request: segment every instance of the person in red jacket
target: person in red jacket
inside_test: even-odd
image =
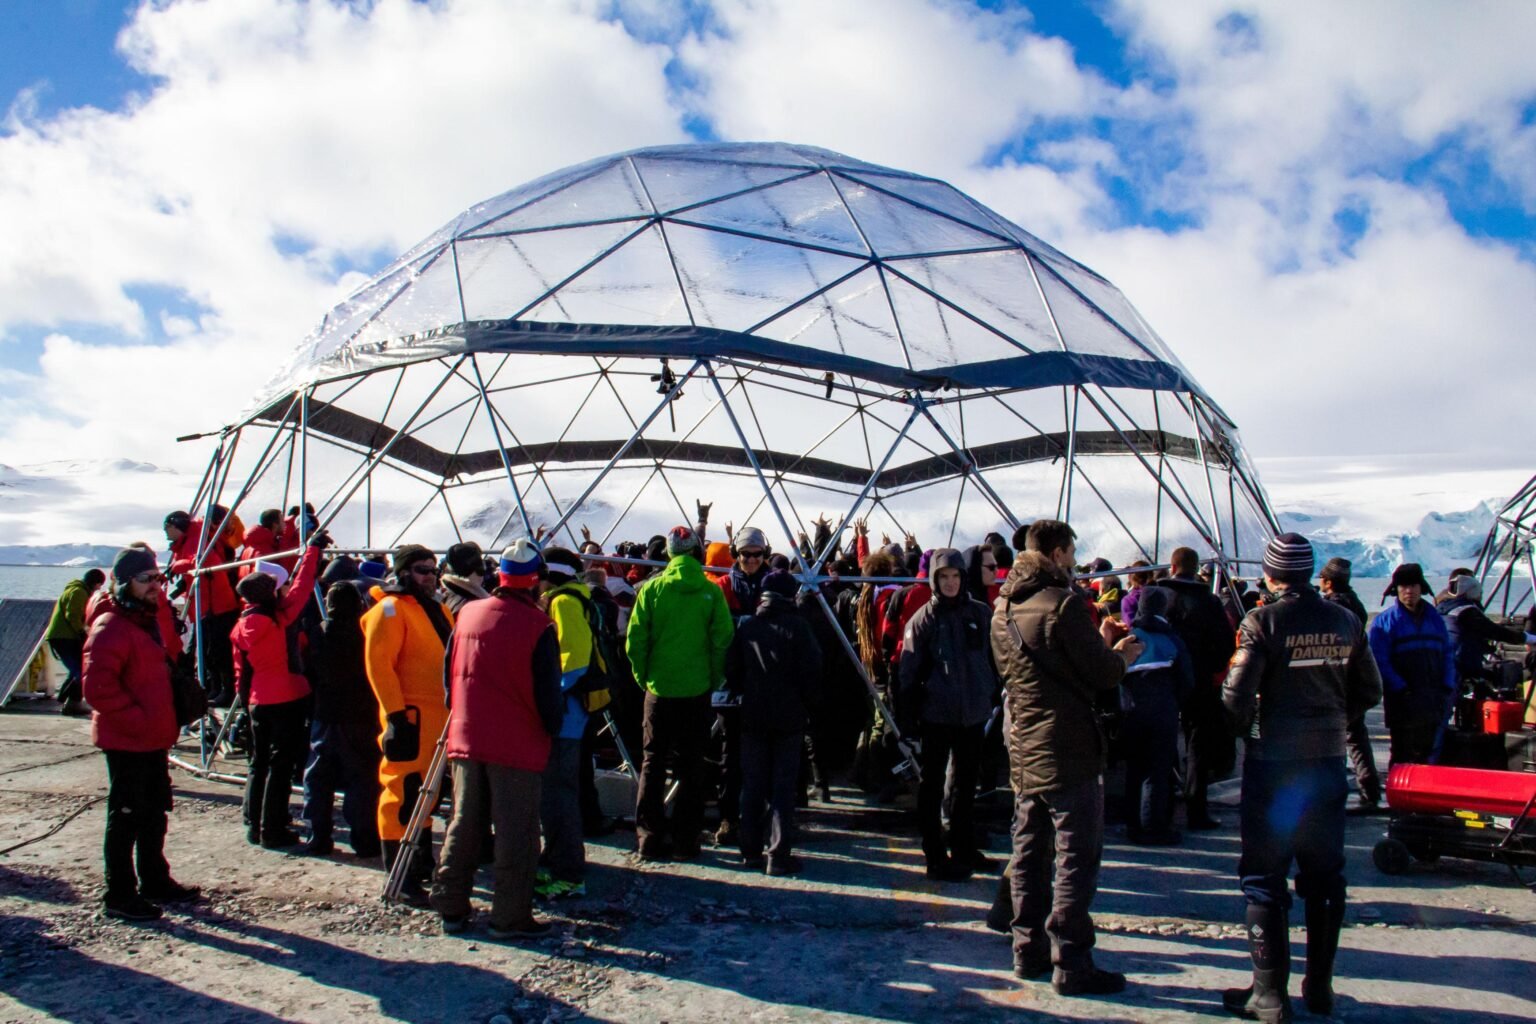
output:
[[[553,621],[539,608],[533,593],[542,569],[542,556],[524,539],[502,552],[498,586],[489,598],[464,604],[445,654],[449,708],[446,750],[452,772],[454,804],[430,898],[448,935],[465,931],[471,914],[470,899],[487,813],[494,825],[494,888],[489,932],[494,939],[547,933],[550,923],[534,918],[532,906],[539,849],[541,779],[564,714],[559,643]]]
[[[238,554],[238,561],[246,562],[255,559],[267,559],[278,551],[279,538],[278,533],[282,528],[282,513],[277,509],[267,509],[260,514],[258,525],[245,532],[244,542]],[[256,570],[254,564],[241,566],[238,571],[239,578],[243,578]],[[285,571],[290,571],[285,565]]]
[[[248,841],[272,849],[295,845],[299,839],[289,826],[289,792],[292,781],[307,752],[307,704],[311,689],[299,663],[297,631],[291,628],[312,596],[320,557],[330,538],[324,531],[312,534],[297,573],[290,581],[277,564],[258,562],[258,570],[241,580],[237,590],[245,605],[231,638],[236,655],[237,692],[241,703],[250,707],[254,748],[243,794]]]
[[[205,684],[211,706],[228,708],[234,697],[234,675],[230,635],[239,613],[239,602],[234,590],[235,570],[214,571],[193,575],[203,543],[204,523],[183,511],[176,511],[165,516],[164,527],[169,544],[170,576],[180,575],[188,593],[186,608],[188,617],[194,621],[201,637]],[[202,568],[207,569],[234,560],[235,550],[229,543],[221,522],[214,527],[219,532],[202,556]]]
[[[148,921],[161,917],[160,904],[196,900],[199,890],[174,881],[163,852],[172,800],[167,753],[178,737],[169,661],[161,642],[157,611],[164,579],[151,552],[136,546],[120,551],[113,562],[113,590],[92,621],[84,649],[83,692],[92,709],[92,741],[105,755],[108,775],[107,818],[104,848],[106,891],[104,903],[106,916],[131,921]]]

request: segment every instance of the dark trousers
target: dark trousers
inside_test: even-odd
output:
[[[739,707],[730,707],[716,711],[722,730],[722,743],[721,780],[717,798],[717,804],[721,822],[729,822],[734,825],[740,822],[740,799],[742,791],[742,733]]]
[[[1012,941],[1015,960],[1039,956],[1049,944],[1053,964],[1067,975],[1092,971],[1095,936],[1090,907],[1095,896],[1102,855],[1104,820],[1102,781],[1095,777],[1067,787],[1016,797],[1012,831],[1013,853],[1009,871],[1013,898]]]
[[[606,821],[595,784],[595,771],[594,760],[598,733],[606,724],[602,712],[589,714],[581,744],[579,766],[579,799],[581,820],[583,829],[597,829]]]
[[[743,857],[755,858],[765,853],[771,860],[780,861],[791,855],[795,835],[794,816],[803,743],[803,733],[779,734],[744,732],[740,736],[742,788],[740,798],[741,850]]]
[[[302,815],[309,822],[315,839],[331,839],[334,825],[334,797],[339,788],[343,793],[343,816],[349,828],[351,847],[361,856],[375,856],[380,848],[377,820],[380,751],[378,745],[379,727],[376,721],[348,722],[325,722],[316,720],[311,723],[309,759],[303,777],[304,800]]]
[[[1241,796],[1241,850],[1239,870],[1243,892],[1250,904],[1290,908],[1288,877],[1293,860],[1297,866],[1296,891],[1304,899],[1343,900],[1345,895],[1344,858],[1345,805],[1348,789],[1342,758],[1331,758],[1291,761],[1267,761],[1245,758]]]
[[[552,743],[550,755],[542,778],[540,818],[546,846],[542,858],[554,879],[565,882],[580,883],[585,879],[585,856],[579,796],[580,766],[582,741],[578,739],[555,738]]]
[[[676,849],[691,852],[699,847],[704,795],[701,787],[704,750],[713,716],[708,693],[693,697],[661,697],[646,693],[643,715],[643,752],[636,812],[637,839],[642,852],[662,847],[669,831]],[[668,760],[678,783],[669,830],[665,809]]]
[[[50,649],[57,660],[66,668],[67,676],[57,695],[58,701],[63,702],[81,699],[83,650],[84,639],[57,639],[47,641]]]
[[[273,704],[252,705],[251,712],[254,749],[244,791],[243,810],[253,836],[275,835],[288,827],[290,790],[297,767],[303,762],[307,749],[305,724],[306,700],[297,700]]]
[[[918,792],[917,810],[924,854],[930,865],[946,860],[946,846],[953,849],[958,858],[964,859],[978,852],[973,810],[984,737],[984,725],[968,726],[949,726],[923,723],[920,730],[921,742],[920,766],[922,777]],[[947,845],[942,822],[946,778],[953,758],[953,773],[950,782],[951,795],[949,839]]]
[[[1389,761],[1393,765],[1400,763],[1427,764],[1433,763],[1442,722],[1441,718],[1432,713],[1420,710],[1412,713],[1404,713],[1395,717],[1389,729],[1390,737]]]
[[[201,638],[205,688],[209,696],[209,702],[220,707],[229,707],[235,696],[233,653],[230,634],[238,621],[238,610],[214,615],[205,615],[198,623],[198,631]]]
[[[108,774],[107,812],[104,845],[106,893],[108,899],[126,899],[136,894],[139,887],[162,884],[171,878],[163,851],[171,802],[171,785],[166,751],[134,752],[106,750],[105,754]]]
[[[447,828],[432,893],[432,905],[445,918],[463,918],[470,913],[470,897],[479,860],[480,845],[489,820],[494,826],[494,885],[491,916],[492,926],[510,929],[533,921],[532,905],[539,850],[539,810],[541,791],[541,773],[466,759],[450,761],[454,793],[453,816]]]
[[[1178,722],[1175,716],[1164,721],[1146,720],[1126,723],[1121,735],[1121,745],[1125,760],[1125,813],[1131,835],[1160,833],[1170,828],[1173,813],[1172,800],[1173,776],[1178,758]]]
[[[1346,743],[1349,760],[1362,801],[1369,803],[1378,803],[1383,794],[1382,784],[1365,718],[1363,714],[1347,724]]]

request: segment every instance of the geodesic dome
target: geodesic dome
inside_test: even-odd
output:
[[[1519,614],[1530,606],[1536,585],[1536,551],[1532,548],[1536,539],[1536,477],[1532,477],[1498,511],[1485,539],[1474,570],[1483,582],[1483,604],[1488,610],[1507,615]]]
[[[873,536],[914,533],[923,545],[965,544],[1045,515],[1071,520],[1086,554],[1161,562],[1178,543],[1230,561],[1256,558],[1275,521],[1233,424],[1114,285],[946,183],[809,147],[781,144],[709,144],[640,149],[560,171],[472,207],[404,254],[329,313],[239,422],[226,430],[200,502],[260,506],[309,498],[345,546],[474,539],[489,551],[542,523],[573,547],[584,524],[600,542],[643,538],[694,518],[694,501],[713,501],[716,521],[762,525],[781,549],[823,514],[836,526],[866,516]]]

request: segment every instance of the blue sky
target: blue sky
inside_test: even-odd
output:
[[[1482,408],[1520,409],[1536,384],[1522,357],[1536,308],[1536,65],[1522,49],[1536,31],[1536,6],[1516,0],[1467,6],[1314,0],[1104,0],[1031,4],[937,0],[613,0],[605,4],[294,0],[167,1],[145,6],[112,0],[12,0],[1,23],[0,216],[12,227],[0,241],[0,377],[22,401],[0,429],[0,462],[24,463],[41,444],[71,454],[103,454],[177,463],[186,457],[162,439],[222,422],[335,301],[367,275],[470,204],[560,167],[624,148],[705,138],[802,141],[946,179],[1113,280],[1238,423],[1259,459],[1427,452],[1453,456],[1463,441],[1429,421],[1406,426],[1377,407],[1431,410],[1473,394]],[[116,414],[100,367],[136,367],[156,381],[191,372],[206,385],[161,409]],[[1520,433],[1496,427],[1477,457],[1524,464]],[[1278,402],[1269,363],[1291,384]]]

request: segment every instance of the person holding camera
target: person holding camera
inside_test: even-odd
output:
[[[398,548],[393,555],[394,581],[373,589],[375,603],[361,618],[368,678],[382,710],[380,785],[378,821],[385,871],[393,867],[436,746],[447,722],[443,675],[445,647],[453,629],[452,613],[437,600],[438,574],[436,555],[426,547],[409,543]],[[432,869],[432,840],[430,824],[419,835],[414,863],[401,891],[403,900],[424,907],[428,899],[424,883]]]
[[[1097,968],[1091,952],[1096,941],[1090,907],[1096,891],[1104,838],[1103,776],[1107,744],[1096,713],[1095,698],[1100,692],[1114,690],[1144,647],[1111,618],[1096,628],[1089,602],[1073,585],[1071,574],[1076,558],[1075,532],[1066,522],[1039,519],[1028,528],[1024,546],[1001,589],[991,626],[992,649],[1007,692],[1011,780],[1015,794],[1011,877],[1013,903],[1012,934],[1015,975],[1031,980],[1050,972],[1056,993],[1069,996],[1112,994],[1125,988],[1125,975]]]

